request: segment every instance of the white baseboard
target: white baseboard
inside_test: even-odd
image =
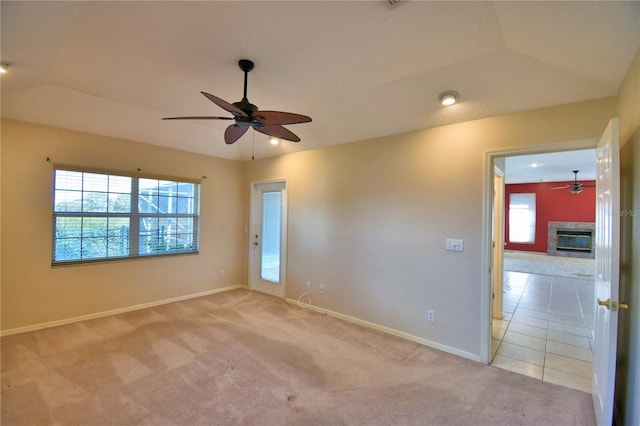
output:
[[[139,310],[209,295],[248,287],[240,285],[233,285],[225,287],[192,294],[166,299],[85,315],[15,328],[0,331],[0,336],[7,336],[59,326]],[[482,362],[480,356],[407,333],[378,324],[320,307],[311,305],[308,308],[321,313],[343,320],[357,324],[427,346],[445,352],[478,362]],[[285,299],[286,302],[297,305],[297,300],[291,299]]]
[[[445,352],[478,362],[482,362],[481,356],[461,350],[450,346],[444,345],[404,332],[378,324],[344,314],[313,305],[305,306],[305,307],[324,314],[369,328],[414,342]],[[284,299],[289,303],[297,305],[297,300],[291,299]]]
[[[121,308],[69,318],[9,329],[0,331],[0,336],[5,336],[17,334],[44,329],[74,323],[87,320],[95,319],[118,314],[139,310],[175,302],[196,298],[246,287],[241,285],[233,285],[225,287],[171,298]]]

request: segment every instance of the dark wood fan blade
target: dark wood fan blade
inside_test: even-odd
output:
[[[171,117],[161,118],[164,120],[232,120],[235,118],[231,117],[227,117],[205,116],[185,116],[183,117]]]
[[[230,103],[227,102],[215,96],[205,92],[200,92],[211,101],[220,107],[230,112],[236,116],[249,117],[246,113],[239,108]]]
[[[263,123],[267,125],[277,125],[296,124],[310,122],[313,120],[310,117],[298,114],[276,111],[256,111],[252,116],[254,119],[258,117],[264,118]]]
[[[228,127],[225,131],[225,143],[230,145],[234,143],[242,136],[246,133],[250,126],[248,125],[243,125],[233,124]]]
[[[265,125],[255,125],[254,123],[253,127],[255,130],[261,133],[281,139],[283,139],[295,142],[299,142],[300,138],[292,132],[285,128],[279,125],[273,125],[269,124]]]

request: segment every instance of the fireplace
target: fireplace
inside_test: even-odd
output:
[[[550,255],[570,257],[595,258],[594,244],[595,228],[595,223],[591,222],[549,222],[548,227],[548,240],[547,253]]]
[[[591,252],[592,248],[592,231],[560,230],[559,228],[556,232],[556,250],[565,251]]]

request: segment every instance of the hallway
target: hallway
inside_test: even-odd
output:
[[[492,337],[492,366],[504,369],[567,387],[591,393],[592,359],[592,337],[594,309],[594,282],[590,280],[536,274],[530,273],[505,271],[504,279],[503,308],[504,316],[502,320],[493,320]]]

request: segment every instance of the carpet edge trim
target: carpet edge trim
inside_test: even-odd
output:
[[[74,323],[89,320],[120,314],[167,304],[205,296],[247,287],[242,285],[232,285],[229,286],[181,296],[144,303],[95,313],[41,323],[18,327],[4,330],[0,330],[0,337],[18,334],[50,328]]]
[[[482,363],[481,356],[461,350],[457,348],[442,344],[392,328],[341,313],[317,306],[311,304],[308,309],[353,323],[414,342],[435,349],[468,359],[474,361]],[[298,306],[297,300],[293,299],[285,298],[285,302]]]

